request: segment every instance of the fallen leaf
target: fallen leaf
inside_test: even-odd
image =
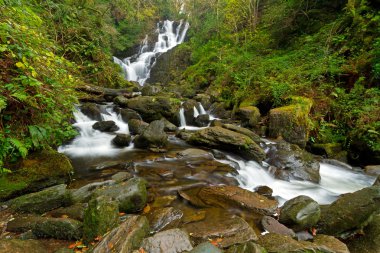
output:
[[[108,248],[111,249],[114,247],[113,243],[109,242],[111,243],[108,243]]]
[[[140,248],[139,251],[139,253],[146,253],[146,251],[142,248]]]
[[[143,212],[143,214],[146,214],[150,212],[151,208],[149,204],[148,204],[144,207]]]
[[[99,235],[93,240],[96,241],[101,241],[102,240],[102,236],[100,235]]]
[[[71,249],[73,249],[83,244],[82,243],[81,241],[78,241],[72,244],[70,244],[68,248]]]
[[[119,216],[123,216],[127,214],[123,212],[121,212],[120,211]]]
[[[69,218],[69,216],[67,215],[62,215],[61,218]]]
[[[217,238],[213,239],[209,239],[210,243],[213,244],[213,245],[218,247],[220,242],[224,241],[223,240],[222,238]]]

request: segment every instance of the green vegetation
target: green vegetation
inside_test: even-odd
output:
[[[358,159],[374,162],[380,162],[380,91],[379,87],[380,77],[380,21],[379,2],[353,0],[315,1],[293,0],[289,1],[249,0],[216,0],[212,1],[193,1],[189,7],[192,14],[192,24],[190,45],[192,49],[192,64],[185,72],[181,82],[195,89],[206,89],[215,93],[232,108],[242,103],[259,106],[265,114],[268,107],[277,107],[289,104],[289,96],[302,96],[312,98],[314,102],[312,111],[313,127],[310,138],[312,142],[324,143],[339,142],[352,151]]]

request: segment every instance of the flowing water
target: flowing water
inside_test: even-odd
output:
[[[183,42],[186,36],[187,31],[189,27],[189,23],[181,20],[178,25],[173,21],[166,20],[162,23],[158,23],[156,32],[157,34],[157,41],[152,49],[150,49],[148,36],[146,36],[141,45],[138,54],[134,56],[126,58],[122,60],[114,57],[114,62],[121,66],[126,79],[130,81],[137,81],[142,87],[150,76],[150,72],[156,61],[157,57],[175,47]]]
[[[70,156],[77,171],[77,177],[86,177],[95,171],[94,177],[100,176],[97,174],[103,167],[115,167],[116,171],[126,169],[119,164],[126,164],[133,162],[146,169],[148,167],[151,174],[155,167],[158,171],[173,169],[169,174],[177,177],[175,181],[182,184],[197,183],[199,178],[206,182],[216,184],[232,182],[226,174],[222,177],[206,175],[201,170],[200,175],[196,176],[191,172],[194,168],[194,163],[182,159],[175,156],[177,152],[191,147],[183,141],[173,136],[168,139],[170,143],[167,154],[157,154],[144,150],[134,149],[133,144],[125,148],[115,148],[110,141],[115,137],[115,133],[104,133],[93,129],[92,126],[95,122],[79,111],[74,114],[76,122],[74,125],[80,133],[71,143],[60,147],[58,151]],[[229,174],[230,177],[235,178],[240,186],[251,191],[258,186],[266,185],[273,189],[273,195],[282,203],[287,200],[300,195],[306,195],[311,197],[322,204],[327,204],[332,202],[341,194],[352,192],[371,185],[375,179],[359,171],[342,166],[332,165],[322,162],[320,168],[321,182],[317,184],[306,181],[293,180],[287,181],[275,179],[267,168],[267,164],[260,165],[253,161],[247,161],[235,155],[227,154],[226,159],[216,161],[221,163],[228,164],[232,167],[237,168],[237,174]],[[121,120],[120,115],[114,111],[112,104],[101,106],[103,120],[114,120],[119,127],[118,133],[129,133],[127,124]],[[147,172],[143,170],[140,175],[145,177]],[[180,123],[185,124],[185,121]]]

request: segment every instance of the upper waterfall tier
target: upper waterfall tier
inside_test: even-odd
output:
[[[166,20],[166,21],[158,23],[156,33],[158,34],[157,41],[152,49],[149,47],[148,40],[148,36],[146,36],[141,45],[138,54],[121,60],[115,57],[114,58],[114,62],[121,66],[124,73],[126,79],[130,81],[137,81],[142,87],[148,78],[149,78],[151,70],[156,61],[156,58],[160,55],[180,44],[184,41],[187,31],[189,27],[189,23],[181,20],[178,25],[173,21]]]

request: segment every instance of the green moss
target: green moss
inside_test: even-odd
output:
[[[14,194],[15,192],[19,192],[25,189],[28,185],[27,183],[21,180],[19,181],[11,181],[7,175],[0,177],[0,200],[2,200],[6,199]]]

